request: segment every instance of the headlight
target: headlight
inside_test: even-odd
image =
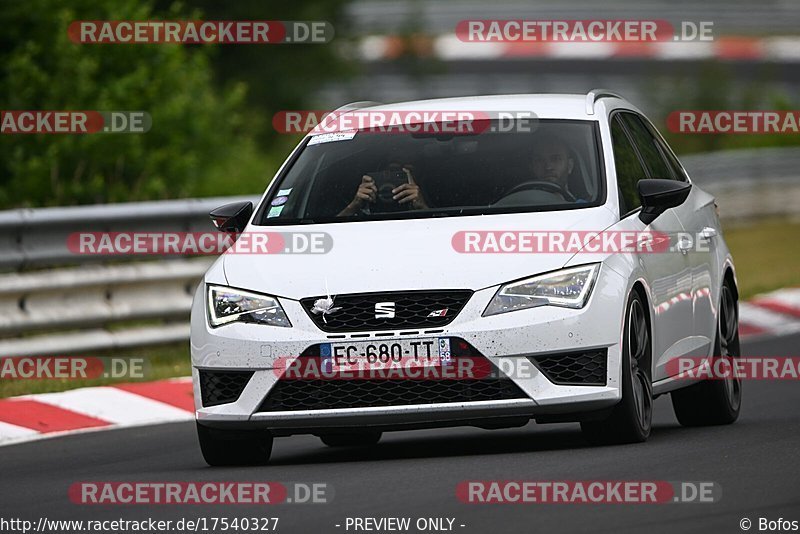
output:
[[[501,287],[490,302],[483,314],[487,316],[523,309],[546,305],[558,306],[572,308],[581,308],[586,304],[598,273],[600,264],[590,264],[561,270],[507,284]]]
[[[214,327],[233,322],[241,322],[284,327],[292,327],[291,323],[276,298],[270,296],[257,294],[237,289],[220,286],[208,285],[207,290],[207,298],[210,324]]]

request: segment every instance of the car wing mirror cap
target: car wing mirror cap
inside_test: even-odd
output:
[[[253,212],[253,203],[250,201],[242,201],[224,205],[214,209],[209,214],[213,224],[220,231],[232,233],[242,233],[248,222]]]
[[[685,202],[691,190],[692,183],[666,179],[642,179],[638,181],[637,187],[640,200],[642,206],[639,217],[645,224],[650,224],[654,220],[662,213],[668,209],[679,206]]]

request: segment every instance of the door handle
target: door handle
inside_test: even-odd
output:
[[[717,236],[718,234],[717,230],[715,228],[711,227],[704,227],[702,230],[701,235],[706,239],[710,239]]]
[[[688,254],[689,251],[692,247],[692,241],[685,236],[681,236],[679,240],[676,245],[678,250],[684,255]]]

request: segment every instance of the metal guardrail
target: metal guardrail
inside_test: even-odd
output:
[[[208,231],[213,229],[208,217],[209,210],[226,203],[242,200],[257,201],[259,197],[219,197],[215,198],[116,204],[106,205],[9,210],[0,213],[0,270],[17,270],[25,268],[104,261],[110,259],[100,256],[92,257],[75,255],[67,248],[67,237],[74,232],[149,231],[157,232],[172,231]]]
[[[75,255],[67,248],[67,239],[73,232],[100,232],[129,231],[144,232],[213,231],[207,212],[220,205],[240,200],[258,200],[254,197],[222,197],[217,198],[135,203],[95,206],[14,210],[0,213],[0,271],[7,271],[0,275],[0,357],[9,356],[63,354],[110,350],[185,341],[189,333],[188,317],[195,288],[213,258],[165,257],[147,260],[113,257]],[[717,196],[723,218],[731,219],[794,214],[800,213],[800,180],[796,177],[800,162],[800,148],[731,151],[687,156],[681,159],[694,181]]]
[[[191,260],[180,260],[139,263],[125,265],[76,267],[32,273],[17,273],[0,276],[0,356],[55,354],[166,343],[187,339],[189,330],[186,321],[196,286],[212,260],[204,258]],[[110,326],[133,321],[139,322],[153,320],[154,325],[116,330]],[[24,337],[2,338],[3,336],[24,333]]]
[[[748,187],[761,185],[765,182],[793,182],[800,183],[800,147],[768,148],[729,150],[681,156],[681,161],[694,180],[704,187],[714,186],[737,187]]]
[[[226,203],[241,200],[258,201],[258,197],[224,197],[92,206],[12,210],[0,213],[0,271],[6,271],[0,275],[0,357],[11,356],[63,354],[143,346],[185,341],[189,334],[188,316],[195,287],[214,258],[186,258],[178,256],[123,258],[118,257],[77,255],[68,250],[67,239],[74,232],[215,232],[207,213],[212,209]]]
[[[693,180],[701,187],[717,198],[722,222],[746,221],[766,217],[794,217],[800,214],[800,147],[786,147],[719,151],[685,156],[680,158]]]
[[[197,282],[212,262],[208,258],[140,263],[128,265],[79,267],[38,273],[14,274],[0,277],[0,335],[50,330],[54,328],[89,327],[120,321],[179,318],[183,319],[192,299]]]

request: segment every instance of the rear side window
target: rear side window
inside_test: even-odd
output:
[[[657,139],[644,123],[639,116],[629,113],[622,113],[620,115],[627,126],[632,139],[649,171],[650,178],[671,179],[677,179],[672,168],[665,159],[661,148]]]
[[[620,202],[620,215],[622,215],[641,206],[637,189],[638,180],[648,177],[633,146],[630,141],[620,120],[620,116],[616,115],[611,122],[611,128],[612,142]]]
[[[644,122],[651,134],[655,137],[662,154],[673,171],[674,176],[676,180],[686,182],[687,178],[686,174],[677,158],[667,145],[666,141],[657,134],[655,128],[652,124],[645,120]]]

